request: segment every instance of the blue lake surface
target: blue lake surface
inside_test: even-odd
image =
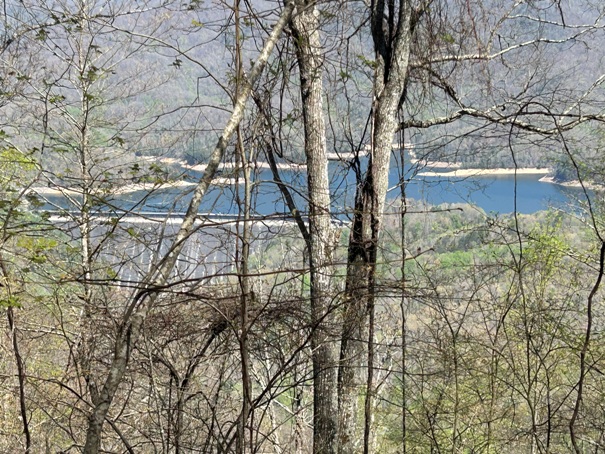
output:
[[[430,177],[421,177],[408,185],[407,196],[415,199],[425,201],[430,204],[437,205],[444,203],[472,203],[487,212],[502,213],[510,213],[514,211],[527,214],[547,209],[552,207],[569,210],[579,206],[585,199],[584,194],[581,188],[571,188],[539,181],[541,175],[521,175],[516,177],[512,176],[487,176],[464,179],[456,178]]]
[[[393,164],[389,177],[389,191],[387,199],[401,198],[401,181],[405,182],[405,197],[430,205],[458,203],[472,203],[488,213],[509,213],[515,211],[528,214],[554,207],[570,211],[585,199],[581,188],[570,188],[539,181],[541,175],[495,176],[487,176],[464,178],[449,178],[445,176],[414,176],[414,169],[406,168],[404,173]],[[150,194],[142,190],[123,195],[110,201],[115,209],[139,212],[165,212],[180,213],[184,212],[191,198],[191,187],[163,189]],[[254,173],[253,201],[256,213],[265,216],[274,214],[287,216],[289,211],[270,171],[266,169],[261,169]],[[355,173],[347,164],[332,161],[330,168],[333,209],[336,216],[344,220],[352,210],[356,185]],[[200,209],[201,213],[233,215],[238,213],[237,194],[243,200],[243,185],[229,185],[220,187],[212,187],[208,192]],[[281,177],[289,187],[299,209],[306,210],[306,176],[304,171],[281,171]],[[53,204],[69,210],[78,210],[78,206],[70,206],[66,200],[59,197],[48,197]],[[193,182],[200,178],[201,173],[191,172],[186,177]],[[99,211],[108,211],[108,207],[100,204]],[[226,171],[223,176],[230,177]]]

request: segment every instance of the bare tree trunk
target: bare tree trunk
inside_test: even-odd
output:
[[[323,57],[319,34],[318,12],[312,3],[301,0],[297,2],[299,13],[292,21],[300,76],[305,139],[305,150],[307,162],[307,177],[309,201],[309,239],[308,243],[311,286],[311,306],[313,335],[311,339],[314,391],[314,423],[313,452],[330,454],[336,452],[337,409],[336,390],[336,350],[333,337],[334,313],[331,291],[331,278],[333,274],[332,254],[335,246],[332,232],[330,210],[330,194],[323,103],[322,75],[323,71]]]
[[[592,288],[587,300],[585,335],[580,352],[580,375],[577,384],[577,394],[572,415],[569,422],[570,437],[574,451],[578,454],[584,450],[578,443],[578,438],[575,425],[578,418],[583,398],[583,394],[584,382],[587,370],[586,359],[591,341],[593,318],[593,313],[594,297],[597,293],[601,285],[602,280],[605,273],[605,242],[601,241],[599,261],[599,269],[596,282]]]
[[[348,454],[360,451],[358,423],[358,402],[360,390],[364,380],[362,372],[368,351],[366,341],[373,343],[367,332],[367,322],[374,310],[375,269],[389,173],[391,147],[394,135],[398,128],[397,113],[405,89],[412,32],[412,9],[410,0],[400,0],[397,10],[390,5],[386,13],[384,0],[373,0],[371,7],[371,21],[377,65],[375,75],[371,153],[365,178],[357,190],[354,217],[349,244],[347,277],[338,384],[339,426],[339,453]],[[371,401],[373,384],[371,372],[366,383],[366,399]],[[366,424],[363,437],[368,438],[370,431]],[[367,402],[365,408],[371,408],[371,402]],[[368,441],[364,439],[364,446],[369,446]],[[365,414],[366,419],[371,419],[371,415]]]
[[[249,322],[248,317],[249,305],[252,299],[249,272],[249,264],[251,233],[251,195],[250,162],[246,154],[239,125],[236,132],[236,158],[241,169],[244,182],[243,218],[242,232],[238,221],[237,228],[238,240],[241,245],[238,249],[236,258],[238,270],[238,279],[240,287],[240,327],[238,335],[241,365],[242,397],[242,403],[241,412],[238,424],[236,450],[237,454],[246,454],[246,427],[251,414],[252,388],[250,376],[250,357],[248,339]],[[240,0],[235,0],[234,5],[235,39],[235,63],[236,69],[235,94],[236,100],[240,93],[243,76],[240,19]],[[252,431],[250,431],[249,450],[252,451]],[[238,188],[237,190],[237,202],[241,206]]]
[[[17,374],[19,389],[19,403],[20,415],[22,420],[24,439],[25,437],[25,447],[24,452],[27,453],[31,452],[31,433],[29,429],[29,419],[28,415],[25,388],[26,379],[24,363],[20,352],[19,345],[18,334],[15,322],[14,311],[13,307],[7,307],[7,316],[13,352],[17,369]]]
[[[19,347],[19,336],[15,321],[14,308],[9,305],[6,310],[12,348],[17,369],[17,373],[19,394],[19,407],[25,441],[24,452],[27,453],[31,452],[31,444],[32,444],[27,405],[26,395],[25,391],[26,379],[25,365]],[[8,271],[7,267],[0,256],[0,267],[2,275],[3,284],[6,288],[9,298],[12,297]]]
[[[408,207],[406,197],[406,187],[404,183],[404,172],[402,168],[400,185],[401,195],[401,207],[400,224],[401,234],[400,238],[401,250],[401,278],[400,282],[401,290],[400,310],[401,316],[401,414],[401,430],[402,434],[401,449],[401,454],[407,454],[407,380],[407,330],[407,301],[406,297],[407,289],[406,281],[407,277],[406,270],[406,262],[407,258],[406,247],[406,224],[405,224]],[[400,150],[401,163],[404,163],[404,151]]]
[[[259,78],[284,27],[290,20],[295,6],[293,2],[288,2],[285,7],[250,72],[247,85],[245,84],[236,100],[233,112],[210,158],[207,169],[197,185],[185,216],[172,246],[156,269],[145,278],[145,287],[134,295],[124,314],[121,328],[117,334],[114,347],[114,355],[104,385],[97,398],[89,418],[86,440],[83,452],[87,454],[96,454],[100,450],[103,425],[110,406],[121,382],[130,358],[130,352],[141,333],[141,329],[149,311],[158,297],[158,290],[167,282],[185,242],[192,233],[200,205],[215,175],[228,144],[243,116],[246,103],[252,87]]]

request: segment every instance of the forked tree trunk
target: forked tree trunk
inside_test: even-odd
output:
[[[334,311],[331,284],[333,273],[332,254],[335,246],[332,232],[330,210],[330,194],[323,103],[322,75],[323,71],[323,50],[320,43],[318,13],[313,3],[302,0],[297,0],[298,14],[292,21],[299,69],[304,130],[309,206],[309,238],[308,242],[311,288],[311,306],[313,335],[311,341],[313,368],[314,402],[314,423],[313,452],[319,454],[331,454],[336,452],[337,409],[336,380],[337,351],[335,346],[334,325]]]
[[[361,389],[367,375],[368,343],[371,349],[372,339],[368,339],[367,328],[368,316],[374,311],[375,270],[386,195],[393,137],[398,128],[397,113],[404,91],[407,76],[412,32],[412,9],[410,0],[399,0],[397,10],[390,8],[385,12],[385,1],[373,0],[371,7],[371,22],[377,64],[375,73],[371,152],[367,172],[363,182],[358,186],[355,205],[355,213],[349,242],[344,316],[341,342],[340,363],[338,383],[339,429],[339,454],[350,454],[369,450],[369,433],[370,415],[366,414],[366,429],[363,437],[359,428],[358,402]],[[366,400],[371,399],[373,386],[370,375],[365,396]],[[384,17],[391,17],[389,22],[384,24]],[[370,402],[365,408],[371,408]]]
[[[136,293],[125,311],[120,330],[117,334],[114,346],[114,355],[103,387],[94,405],[88,421],[86,440],[83,452],[87,454],[98,454],[101,444],[102,430],[105,419],[126,370],[132,349],[140,335],[143,324],[158,295],[158,290],[167,282],[185,242],[192,233],[200,205],[222,160],[226,148],[243,116],[246,103],[252,87],[258,79],[284,27],[290,20],[295,7],[294,2],[288,2],[274,27],[249,75],[248,82],[241,89],[231,116],[210,158],[207,169],[196,187],[185,217],[170,249],[157,268],[144,279],[144,288]]]

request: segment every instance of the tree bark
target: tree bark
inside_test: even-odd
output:
[[[331,278],[333,274],[332,254],[335,246],[332,231],[330,209],[330,194],[323,103],[323,87],[322,83],[323,63],[322,48],[319,33],[319,14],[313,3],[302,0],[297,0],[299,13],[292,21],[300,77],[302,108],[304,124],[305,152],[307,163],[307,178],[309,202],[309,235],[307,246],[309,252],[311,307],[313,335],[311,339],[314,393],[314,421],[313,452],[319,454],[331,454],[336,452],[337,409],[336,382],[336,351],[333,334],[334,314],[331,291]]]
[[[106,380],[89,417],[86,441],[83,452],[87,454],[98,454],[101,444],[103,423],[128,365],[131,350],[141,333],[141,329],[149,311],[158,296],[158,289],[167,283],[181,250],[193,230],[199,207],[218,168],[228,144],[243,116],[246,103],[252,87],[259,78],[278,39],[285,25],[289,22],[295,7],[294,2],[288,2],[274,27],[248,77],[248,83],[243,86],[236,101],[232,114],[210,158],[207,169],[197,185],[182,224],[169,251],[155,271],[151,272],[144,281],[144,287],[134,295],[124,314],[121,328],[116,337],[114,348],[114,354]]]
[[[363,381],[362,369],[366,366],[367,349],[366,338],[371,345],[374,339],[368,339],[367,325],[368,317],[374,310],[375,270],[386,195],[393,137],[398,128],[397,113],[404,91],[407,77],[412,31],[412,9],[410,0],[400,0],[398,10],[390,9],[385,13],[385,1],[375,0],[371,6],[371,20],[376,60],[371,150],[365,179],[358,186],[355,204],[355,211],[349,243],[344,315],[341,344],[338,385],[339,435],[339,454],[352,454],[361,450],[358,411],[358,402]],[[365,398],[371,400],[373,384],[368,380]],[[390,19],[384,24],[385,15]],[[371,408],[369,401],[365,408]],[[365,437],[370,436],[367,429]]]

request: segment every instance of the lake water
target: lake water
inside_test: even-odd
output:
[[[554,207],[566,209],[577,205],[583,194],[580,188],[569,188],[539,181],[541,175],[497,176],[487,176],[467,178],[429,177],[412,176],[411,169],[406,169],[404,176],[407,197],[431,205],[439,205],[445,203],[472,203],[487,212],[502,213],[518,212],[527,214]],[[331,163],[330,167],[333,207],[335,213],[350,213],[353,205],[356,185],[354,172],[347,168],[341,163]],[[289,213],[269,170],[263,169],[256,174],[253,198],[257,213],[266,215],[274,213]],[[235,186],[211,189],[200,211],[212,213],[236,214]],[[306,181],[304,172],[282,172],[282,178],[289,186],[298,206],[302,207],[306,206]],[[168,208],[179,195],[184,198],[179,202],[180,210],[184,210],[184,202],[188,202],[189,198],[174,190],[151,198],[147,205],[155,209]],[[394,165],[389,176],[389,199],[401,197],[399,184],[401,172]],[[200,175],[192,175],[196,179]]]
[[[527,214],[547,209],[551,207],[569,210],[578,206],[584,199],[581,188],[570,188],[550,183],[540,182],[541,175],[521,175],[516,177],[512,176],[493,176],[475,177],[467,179],[453,178],[425,177],[414,181],[408,185],[407,193],[409,197],[436,205],[443,203],[459,203],[468,202],[478,206],[487,212],[502,213],[510,213],[514,211]]]
[[[542,175],[516,175],[475,176],[466,178],[442,176],[418,176],[414,170],[407,167],[402,179],[405,183],[405,196],[428,205],[438,205],[446,203],[472,203],[488,213],[510,213],[514,211],[521,213],[528,214],[554,207],[572,211],[584,198],[581,188],[571,188],[539,181]],[[389,175],[389,190],[387,199],[401,198],[401,172],[394,166]],[[340,194],[335,190],[336,200],[346,200],[346,205],[351,205],[354,197],[346,190],[342,190]],[[355,189],[354,177],[350,173],[347,177],[347,184],[333,185],[337,187],[347,187],[349,192]]]
[[[540,175],[498,176],[487,176],[467,178],[427,177],[411,177],[413,169],[407,168],[404,176],[406,197],[431,205],[447,203],[471,203],[489,213],[509,213],[515,210],[527,214],[553,207],[571,210],[584,198],[580,188],[569,188],[539,181]],[[126,210],[183,213],[191,199],[191,188],[173,188],[158,191],[151,195],[141,191],[123,195],[111,201],[116,208]],[[355,174],[347,165],[333,161],[330,165],[333,210],[341,219],[345,219],[353,206],[355,190]],[[255,173],[253,199],[256,213],[260,215],[282,214],[287,216],[288,210],[269,170],[261,169]],[[212,187],[205,198],[199,212],[217,214],[236,214],[238,210],[236,189],[242,198],[242,186],[229,185],[221,187]],[[304,172],[282,171],[282,179],[287,183],[299,207],[306,208],[306,181]],[[401,197],[399,181],[401,173],[394,165],[390,173],[388,198],[392,199]],[[49,197],[53,203],[71,210],[77,209],[58,197]],[[191,172],[189,178],[193,181],[200,177],[199,173]]]

